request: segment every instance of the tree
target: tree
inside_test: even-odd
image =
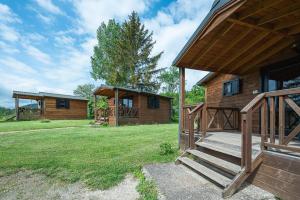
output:
[[[96,87],[92,84],[86,84],[82,85],[78,85],[76,89],[73,92],[74,95],[76,95],[87,98],[88,100],[88,118],[93,118],[94,116],[94,106],[93,91],[95,88]]]
[[[204,87],[198,85],[194,85],[191,90],[191,91],[186,92],[186,96],[185,103],[188,105],[194,105],[205,101],[205,92]]]
[[[158,61],[162,54],[162,52],[158,53],[157,55],[151,56],[152,49],[155,43],[152,38],[152,34],[145,28],[136,12],[133,12],[126,21],[120,25],[113,20],[110,20],[107,25],[103,22],[97,31],[97,37],[98,43],[94,48],[94,53],[91,59],[92,67],[92,77],[96,80],[104,80],[106,84],[117,86],[123,86],[125,87],[130,86],[134,88],[138,87],[139,84],[143,84],[148,90],[156,90],[159,88],[159,84],[154,76],[160,72],[156,69]]]
[[[179,72],[178,68],[174,67],[170,67],[170,69],[164,71],[160,74],[159,79],[161,83],[161,88],[164,93],[174,93],[178,92],[179,84],[180,80],[179,79]]]
[[[87,99],[91,99],[93,95],[93,91],[95,88],[96,87],[92,84],[85,84],[81,85],[78,85],[76,89],[73,91],[74,95],[76,95],[87,98]]]

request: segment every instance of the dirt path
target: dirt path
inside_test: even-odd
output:
[[[118,185],[107,190],[95,190],[93,191],[85,187],[83,183],[66,184],[39,174],[36,174],[30,171],[23,171],[12,175],[6,176],[0,178],[0,199],[11,200],[18,200],[16,199],[28,200],[72,200],[113,200],[119,199],[126,200],[136,200],[139,196],[138,192],[135,189],[138,183],[138,181],[132,177],[134,176],[129,175]]]

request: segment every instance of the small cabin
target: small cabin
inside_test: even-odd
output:
[[[48,119],[87,119],[87,104],[88,100],[82,97],[70,95],[57,94],[49,93],[42,92],[36,93],[17,91],[13,91],[13,97],[15,100],[16,120],[25,120]],[[24,99],[31,100],[35,101],[35,103],[28,105],[20,106],[20,99]]]
[[[130,124],[142,124],[163,123],[167,123],[171,121],[172,103],[172,98],[165,96],[141,90],[135,89],[126,88],[109,86],[101,86],[94,91],[95,104],[95,108],[97,103],[97,96],[103,96],[107,97],[108,101],[108,109],[95,109],[95,120],[96,122],[101,123],[105,122],[113,126],[123,125]]]
[[[173,65],[178,67],[180,72],[180,106],[179,143],[184,153],[178,158],[176,163],[187,166],[208,179],[223,189],[223,196],[228,197],[241,187],[243,182],[249,182],[270,192],[283,199],[300,199],[300,143],[299,139],[300,129],[300,2],[291,0],[215,0],[210,11],[175,59]],[[210,72],[207,76],[200,80],[198,84],[206,88],[205,103],[200,102],[196,105],[185,105],[185,69],[201,70]]]

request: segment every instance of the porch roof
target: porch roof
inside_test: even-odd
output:
[[[128,93],[142,94],[151,95],[159,96],[163,98],[172,99],[173,99],[173,97],[169,97],[167,96],[161,95],[154,93],[140,90],[136,89],[120,87],[111,86],[103,85],[97,88],[96,89],[93,94],[96,95],[106,96],[110,98],[115,96],[115,92],[114,92],[117,88],[119,91],[119,97],[125,96],[129,94]]]
[[[13,98],[28,99],[39,100],[45,97],[62,98],[67,99],[80,100],[84,101],[88,101],[89,100],[83,97],[71,95],[58,94],[52,93],[41,92],[37,93],[29,92],[17,91],[13,91],[13,95],[12,96]]]
[[[222,73],[237,74],[245,74],[270,64],[299,55],[300,53],[300,2],[289,0],[226,0],[228,1],[216,0],[215,5],[173,62],[174,66]]]

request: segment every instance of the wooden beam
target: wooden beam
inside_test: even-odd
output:
[[[283,29],[289,28],[295,25],[296,25],[300,24],[300,20],[299,15],[298,17],[290,20],[287,20],[277,23],[274,28],[274,31],[277,31]]]
[[[180,81],[179,98],[179,120],[178,137],[178,144],[180,148],[181,140],[181,134],[183,133],[184,125],[184,110],[185,102],[184,104],[185,98],[185,68],[179,68]]]
[[[296,136],[300,133],[300,124],[298,124],[289,134],[284,140],[283,144],[286,145]]]
[[[222,40],[222,37],[235,25],[231,24],[230,25],[225,27],[225,28],[226,29],[222,28],[221,31],[214,31],[213,36],[212,34],[211,38],[204,47],[204,49],[201,49],[195,56],[192,60],[194,60],[194,63],[193,61],[192,66],[195,66],[205,55],[209,50],[211,50],[218,41]]]
[[[228,45],[220,52],[219,53],[218,57],[216,59],[212,59],[207,65],[208,66],[212,66],[219,61],[219,60],[222,56],[227,55],[225,54],[229,51],[237,44],[247,36],[252,30],[253,29],[246,29],[243,33],[239,34],[235,39],[236,40],[231,41],[229,45]]]
[[[294,13],[300,12],[300,5],[298,4],[293,4],[293,3],[288,7],[279,9],[275,12],[272,12],[272,15],[269,15],[265,17],[260,18],[257,25],[260,26],[265,24],[268,23],[272,22],[286,16],[290,15]]]
[[[243,65],[245,66],[241,69],[240,73],[247,73],[253,67],[258,66],[258,65],[272,56],[278,53],[282,50],[290,46],[294,43],[294,41],[285,39],[282,40],[276,44],[276,46],[269,50],[268,51],[267,49],[265,54],[262,54],[254,60],[250,60],[247,64]]]
[[[275,128],[276,122],[275,124],[276,117],[275,106],[275,102],[274,97],[270,97],[270,115],[269,119],[270,123],[270,141],[271,143],[275,143]]]
[[[300,148],[295,146],[278,145],[276,145],[278,144],[265,143],[264,145],[268,147],[280,149],[288,150],[288,151],[300,153]]]
[[[264,32],[251,39],[251,40],[247,42],[247,44],[243,46],[243,49],[240,49],[239,52],[238,52],[230,57],[230,58],[217,69],[217,71],[221,71],[223,69],[227,67],[233,62],[237,59],[242,55],[245,53],[259,42],[265,38],[270,34],[265,32]]]
[[[296,112],[299,117],[300,115],[300,107],[290,98],[289,97],[285,97],[285,102]]]
[[[238,14],[238,19],[242,19],[241,20],[254,15],[261,12],[262,11],[271,7],[285,0],[265,0],[263,1],[259,0],[253,4],[254,5],[250,7],[239,13]]]
[[[15,108],[16,116],[16,120],[19,120],[19,98],[18,95],[15,99]]]
[[[283,38],[279,36],[275,36],[263,44],[259,47],[255,49],[256,50],[251,53],[250,53],[246,56],[238,60],[238,62],[234,65],[232,66],[230,71],[228,72],[230,73],[234,72],[237,69],[242,66],[244,66],[244,64],[253,59],[258,55],[262,53],[264,51],[272,46],[282,39]]]
[[[118,119],[119,121],[119,90],[117,89],[115,89],[115,125],[118,126],[119,124]]]
[[[261,150],[265,150],[265,148],[263,144],[265,143],[263,142],[267,142],[267,128],[268,124],[267,117],[267,102],[265,98],[262,100],[263,104],[262,102],[261,113]]]
[[[288,32],[288,34],[289,36],[300,33],[300,26],[293,26],[295,27],[291,27]]]
[[[285,133],[285,111],[284,98],[283,96],[279,96],[279,144],[282,145],[284,141]]]

